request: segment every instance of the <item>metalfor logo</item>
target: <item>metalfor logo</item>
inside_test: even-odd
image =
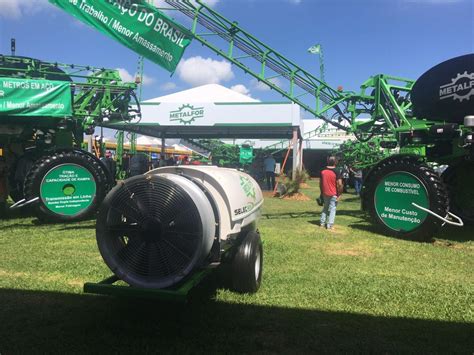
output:
[[[195,120],[204,116],[204,107],[200,107],[196,108],[189,104],[185,104],[177,110],[170,112],[170,121],[178,121],[183,124],[190,124],[195,121]]]
[[[451,83],[441,86],[439,90],[439,98],[442,99],[453,98],[453,100],[458,100],[461,102],[464,100],[469,100],[474,94],[474,73],[468,74],[466,70],[463,74],[458,73],[455,78],[451,79]]]

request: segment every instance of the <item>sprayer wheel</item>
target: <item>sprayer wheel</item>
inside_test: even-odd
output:
[[[448,190],[450,201],[451,201],[450,210],[461,218],[466,223],[474,224],[474,188],[472,183],[474,180],[474,162],[462,161],[455,165],[449,166],[443,173],[441,177],[445,184]]]
[[[42,157],[35,162],[26,176],[24,190],[26,199],[30,200],[36,197],[40,197],[39,202],[35,204],[35,212],[39,220],[47,222],[64,222],[85,219],[97,211],[98,207],[111,187],[111,179],[103,164],[93,155],[84,151],[71,149],[54,151],[47,155]]]
[[[24,198],[24,183],[27,175],[30,169],[34,162],[38,157],[32,152],[27,152],[19,158],[15,160],[10,170],[10,173],[8,178],[9,190],[9,194],[13,201],[17,202]]]
[[[372,220],[375,224],[379,225],[385,234],[408,240],[421,241],[430,241],[435,233],[441,228],[443,222],[434,216],[412,206],[411,201],[421,205],[420,201],[424,200],[425,207],[441,216],[446,216],[449,208],[449,200],[447,190],[437,173],[422,161],[419,157],[407,155],[395,155],[383,160],[373,167],[365,179],[362,194],[362,206],[369,213]],[[419,188],[411,188],[411,184],[419,185]],[[417,218],[419,222],[412,222]],[[394,195],[392,191],[398,191]],[[388,190],[388,194],[383,193]]]
[[[257,292],[260,286],[262,278],[263,258],[263,247],[259,233],[255,231],[250,231],[244,238],[241,244],[239,245],[232,261],[231,270],[232,286],[232,290],[241,293],[253,293]]]

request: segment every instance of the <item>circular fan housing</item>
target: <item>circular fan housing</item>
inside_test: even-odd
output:
[[[208,199],[200,187],[187,178],[173,174],[135,176],[117,185],[107,196],[101,208],[97,219],[96,236],[100,252],[105,262],[118,278],[136,287],[155,288],[165,288],[176,284],[188,275],[194,269],[202,265],[209,254],[214,240],[216,223],[212,206]]]

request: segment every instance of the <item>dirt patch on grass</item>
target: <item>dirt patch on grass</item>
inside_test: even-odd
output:
[[[474,247],[460,243],[453,242],[449,241],[441,240],[436,240],[432,243],[434,246],[441,247],[446,247],[451,249],[462,250],[467,250],[474,249]]]
[[[300,193],[299,192],[294,194],[290,195],[289,194],[281,198],[285,200],[302,201],[309,201],[312,199],[305,195],[306,194]]]
[[[264,198],[269,198],[273,197],[273,192],[271,191],[262,191],[262,194]]]
[[[70,286],[77,287],[83,287],[84,283],[84,280],[70,280],[66,283]]]
[[[334,235],[343,235],[347,234],[347,230],[340,226],[335,226],[330,230],[326,230],[329,236]]]
[[[306,183],[300,183],[300,188],[305,189],[307,189],[311,187]]]
[[[361,256],[365,257],[372,256],[373,254],[369,252],[363,250],[351,249],[344,249],[342,250],[329,250],[328,249],[327,254],[331,255],[348,256]]]
[[[349,246],[344,243],[335,243],[326,245],[325,250],[326,254],[331,255],[343,256],[356,257],[370,257],[374,255],[374,250],[367,248],[363,246]]]
[[[27,274],[23,272],[11,272],[6,270],[0,269],[0,277],[4,277],[2,276],[9,277],[22,277],[27,276]]]

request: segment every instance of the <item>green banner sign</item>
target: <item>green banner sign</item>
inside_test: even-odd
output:
[[[186,48],[190,44],[192,37],[191,33],[144,0],[49,0],[49,1],[83,22],[108,35],[122,44],[171,72],[174,72]]]
[[[6,78],[0,77],[0,115],[25,116],[40,116],[57,117],[72,116],[72,105],[71,90],[69,82],[10,78]]]
[[[428,216],[427,212],[421,210],[413,205],[413,203],[425,208],[429,208],[429,200],[426,188],[420,180],[415,176],[406,172],[396,172],[388,175],[382,179],[376,187],[375,196],[375,206],[378,217],[390,228],[396,231],[403,231],[408,232],[413,230],[420,226]]]
[[[42,201],[47,208],[53,212],[61,215],[72,216],[79,214],[87,208],[93,203],[96,193],[96,183],[91,173],[85,168],[76,164],[64,164],[55,167],[48,172],[43,179],[40,189],[40,196]]]

